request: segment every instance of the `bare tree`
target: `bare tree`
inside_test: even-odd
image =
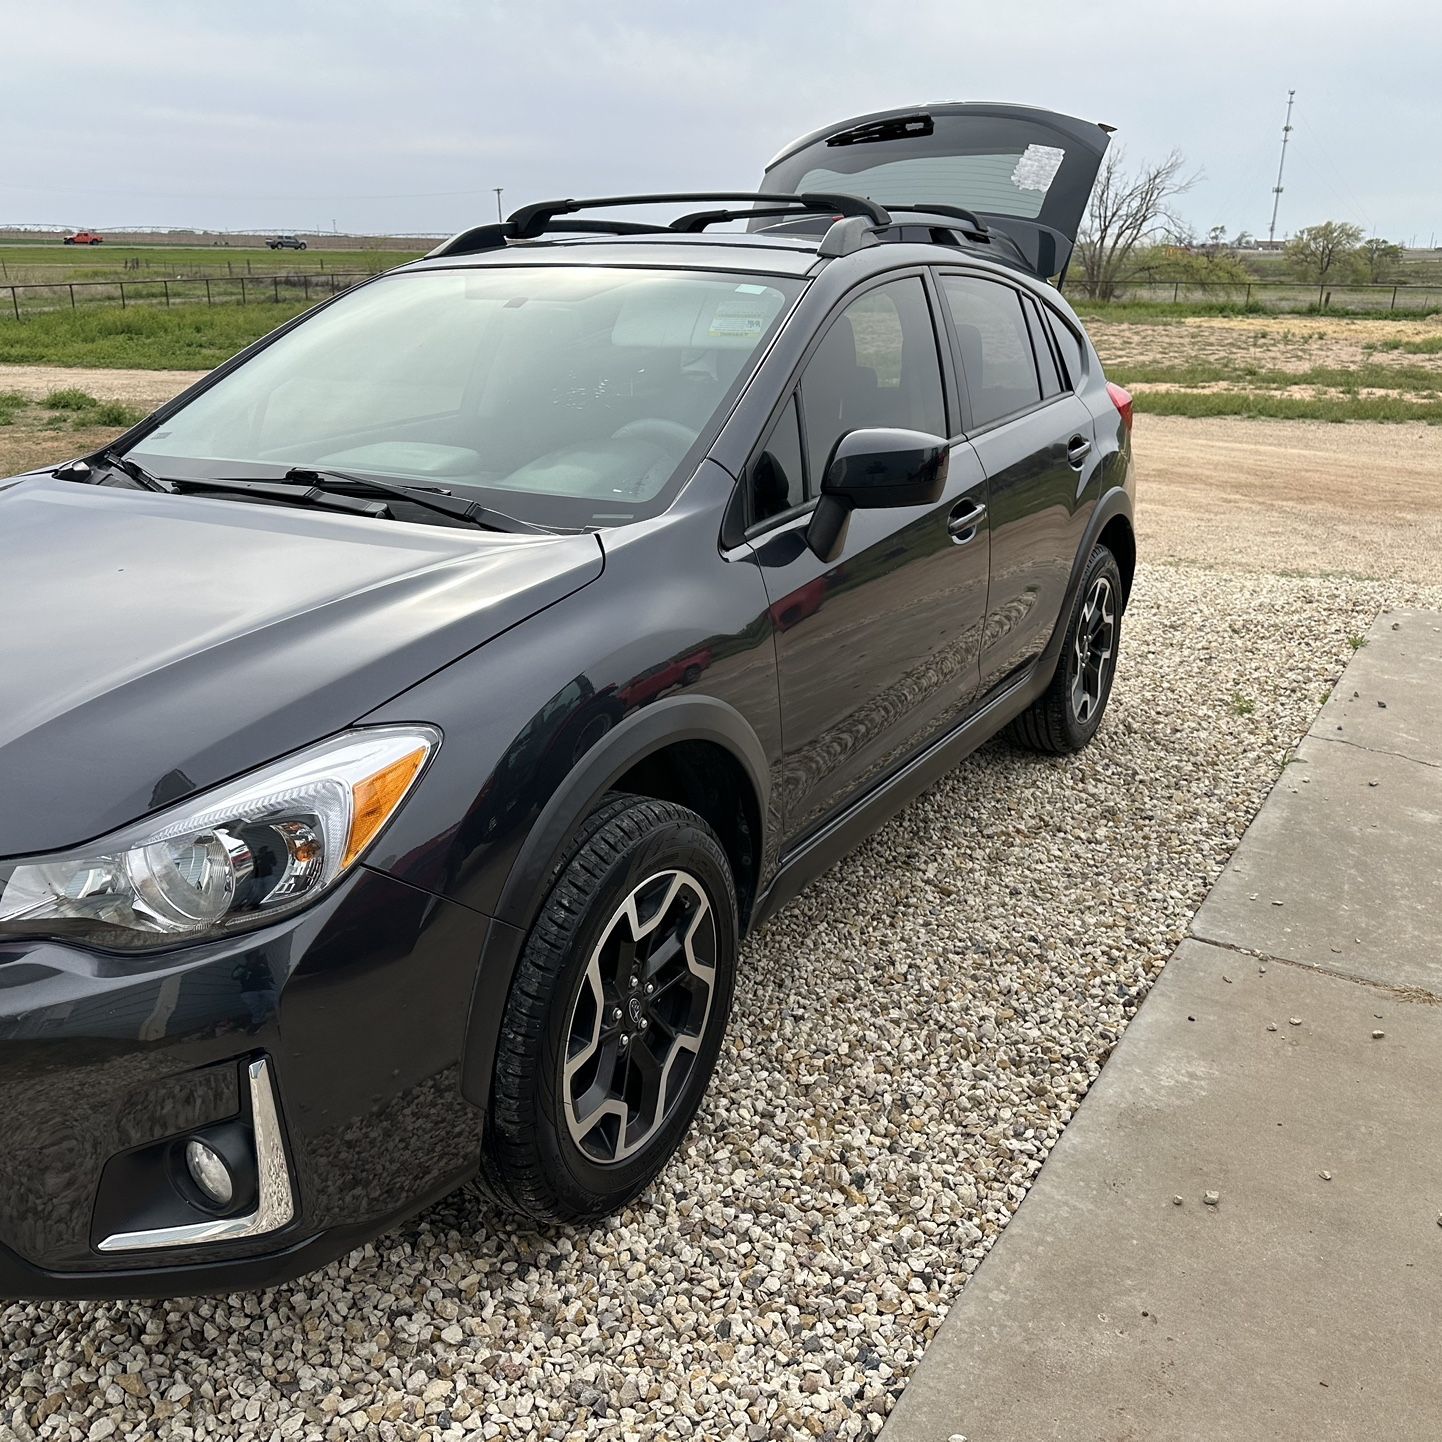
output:
[[[1136,246],[1150,235],[1163,231],[1177,232],[1186,229],[1171,209],[1171,202],[1197,182],[1198,174],[1184,175],[1185,158],[1175,149],[1160,162],[1143,164],[1134,171],[1126,169],[1124,152],[1114,148],[1108,153],[1093,188],[1085,219],[1077,240],[1076,257],[1080,265],[1083,292],[1091,299],[1112,300]]]
[[[1299,230],[1286,245],[1285,255],[1293,272],[1302,278],[1316,283],[1325,282],[1336,268],[1343,267],[1356,254],[1363,237],[1362,228],[1347,222],[1327,221]]]

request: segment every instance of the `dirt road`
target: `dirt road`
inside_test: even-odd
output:
[[[1442,426],[1183,418],[1139,415],[1136,422],[1135,447],[1139,478],[1139,547],[1148,557],[1277,574],[1340,574],[1442,584]]]

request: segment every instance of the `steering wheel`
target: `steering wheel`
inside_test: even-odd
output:
[[[660,418],[640,418],[626,423],[613,433],[612,439],[618,440],[633,439],[647,442],[668,453],[683,454],[696,440],[696,431],[678,422]]]

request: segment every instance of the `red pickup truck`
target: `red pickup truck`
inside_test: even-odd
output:
[[[87,230],[80,230],[73,235],[65,237],[63,243],[67,245],[98,245],[104,243],[104,235]]]

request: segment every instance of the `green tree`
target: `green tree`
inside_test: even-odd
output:
[[[1372,237],[1362,242],[1358,254],[1359,262],[1370,282],[1379,283],[1389,278],[1402,258],[1403,252],[1401,246],[1377,237]]]
[[[1298,231],[1286,245],[1285,254],[1290,267],[1295,274],[1314,283],[1321,283],[1347,269],[1348,263],[1357,252],[1363,237],[1361,228],[1348,222],[1326,221]]]

